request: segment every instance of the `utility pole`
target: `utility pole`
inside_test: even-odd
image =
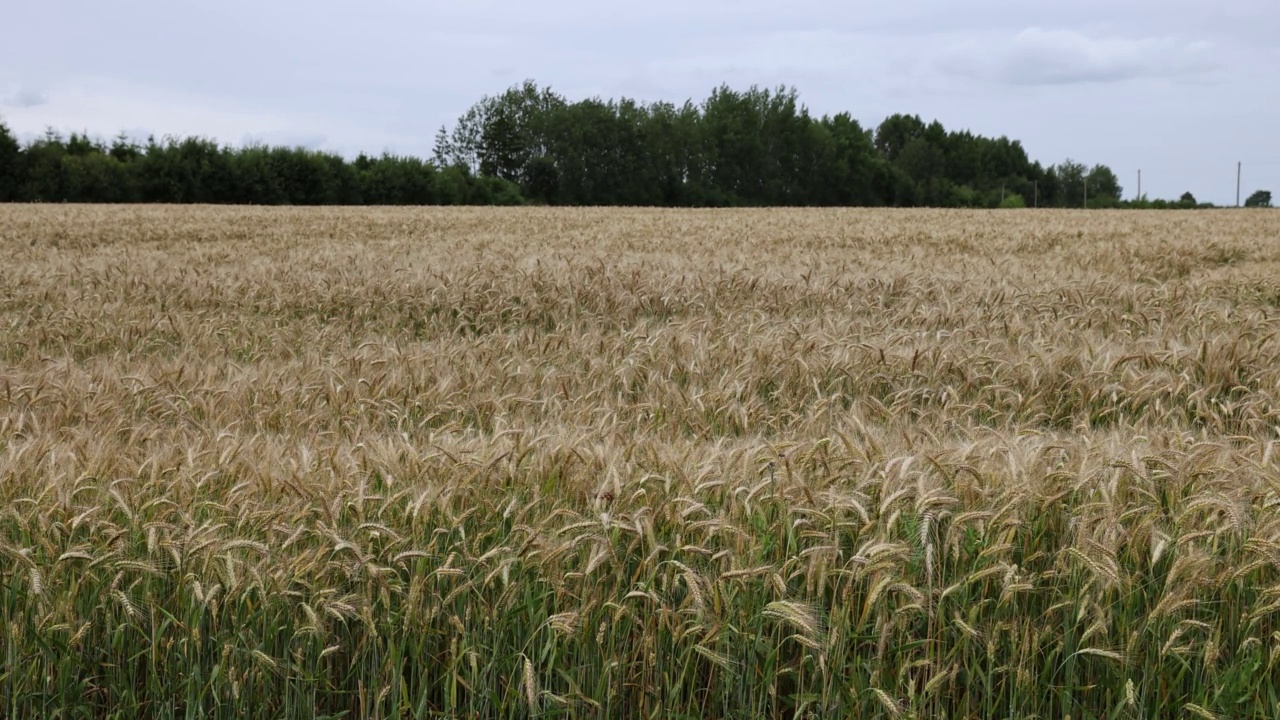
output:
[[[1241,171],[1242,163],[1238,160],[1237,167],[1236,199],[1236,207],[1239,209],[1240,205]]]
[[[1137,174],[1138,180],[1137,191],[1137,195],[1136,200],[1141,201],[1142,199],[1142,193],[1141,189],[1142,183],[1142,170],[1138,168]]]
[[[1038,180],[1034,182],[1034,193],[1033,208],[1038,208]]]
[[[1087,177],[1082,181],[1083,191],[1083,195],[1084,199],[1082,208],[1087,209]]]

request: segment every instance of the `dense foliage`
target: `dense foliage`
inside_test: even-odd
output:
[[[892,115],[873,130],[864,128],[848,113],[814,118],[791,89],[736,91],[722,85],[700,104],[588,99],[574,102],[528,81],[474,105],[450,128],[439,129],[433,161],[388,155],[347,160],[335,154],[309,149],[253,146],[233,149],[204,138],[151,139],[141,147],[122,135],[109,144],[78,133],[65,138],[52,131],[24,146],[0,123],[0,200],[32,201],[210,203],[320,205],[365,204],[510,204],[528,201],[558,205],[753,206],[816,206],[1080,207],[1109,207],[1118,205],[1122,190],[1113,171],[1104,166],[1087,167],[1069,160],[1050,168],[1030,160],[1019,141],[950,130],[912,115]]]
[[[396,205],[523,204],[519,188],[497,178],[476,176],[461,167],[438,168],[418,158],[389,155],[373,158],[363,155],[350,162],[335,154],[301,148],[251,146],[233,149],[204,138],[150,140],[142,147],[121,136],[108,145],[75,132],[67,139],[51,131],[24,147],[19,145],[4,126],[0,124],[0,200],[46,202],[263,204],[268,205]]]
[[[460,118],[450,133],[442,128],[437,137],[436,164],[461,166],[518,183],[532,200],[549,204],[707,206],[855,205],[997,207],[1016,194],[1040,206],[1082,206],[1087,184],[1092,206],[1115,206],[1122,191],[1113,172],[1103,166],[1089,168],[1071,161],[1049,169],[1031,161],[1018,141],[948,131],[937,121],[927,124],[919,116],[893,115],[872,132],[847,113],[813,118],[792,89],[736,91],[720,86],[700,105],[589,99],[574,103],[529,81],[495,97],[485,97]]]

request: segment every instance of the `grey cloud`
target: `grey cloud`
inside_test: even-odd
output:
[[[1213,57],[1213,46],[1205,42],[1187,42],[1173,37],[1153,38],[1091,37],[1073,30],[1032,28],[1024,30],[1002,42],[980,44],[972,41],[953,48],[938,59],[938,68],[945,74],[998,83],[1018,85],[1056,85],[1117,82],[1141,78],[1202,78],[1218,67]]]
[[[155,133],[319,147],[347,154],[390,152],[430,155],[435,129],[451,123],[475,101],[529,77],[571,98],[627,96],[646,101],[701,101],[714,86],[794,85],[813,114],[849,111],[870,128],[895,111],[916,113],[952,127],[1019,138],[1034,157],[1050,162],[1072,157],[1129,171],[1144,168],[1143,190],[1154,196],[1175,197],[1186,189],[1214,202],[1234,201],[1234,160],[1255,158],[1274,159],[1280,152],[1272,121],[1280,111],[1272,77],[1280,61],[1280,5],[1274,0],[1236,0],[1228,4],[1189,0],[1073,0],[1071,4],[1000,0],[899,0],[889,3],[840,3],[829,0],[655,0],[614,6],[586,0],[431,2],[369,0],[356,7],[338,0],[236,0],[199,4],[145,0],[81,3],[16,1],[5,15],[11,26],[58,27],[63,42],[54,48],[41,33],[15,33],[0,45],[0,113],[15,133],[38,138],[46,127],[111,135],[119,128],[146,128]],[[119,44],[115,38],[146,35],[148,43]],[[1220,177],[1202,167],[1229,167]]]
[[[0,102],[3,106],[14,108],[31,108],[47,104],[49,101],[48,97],[42,92],[28,88],[24,88],[5,97]]]

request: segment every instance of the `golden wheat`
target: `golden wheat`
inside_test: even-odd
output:
[[[0,593],[1,715],[350,717],[712,717],[1275,716],[1280,677],[1280,461],[1280,212],[1116,213],[844,210],[296,209],[0,206]]]

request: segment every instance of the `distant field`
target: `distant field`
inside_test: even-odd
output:
[[[1140,212],[855,210],[279,209],[0,205],[0,717],[698,718],[1060,718],[1277,717],[1280,703],[1280,211]]]

